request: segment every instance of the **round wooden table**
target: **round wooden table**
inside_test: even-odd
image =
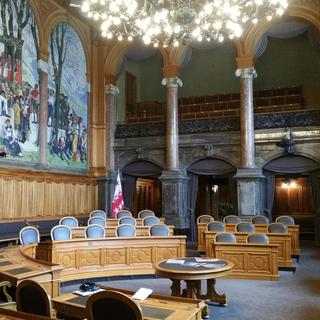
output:
[[[154,267],[157,275],[168,278],[172,281],[171,291],[173,296],[181,296],[181,280],[185,281],[187,286],[186,295],[188,298],[209,300],[213,302],[217,302],[221,305],[226,305],[227,303],[226,295],[217,293],[215,288],[216,278],[222,277],[230,273],[234,263],[224,260],[200,258],[195,258],[191,258],[171,259],[159,262]],[[201,280],[207,280],[207,290],[206,294],[201,294]]]

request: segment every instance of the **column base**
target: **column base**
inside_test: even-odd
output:
[[[98,179],[98,209],[103,210],[107,213],[107,217],[111,217],[111,207],[113,199],[114,192],[116,184],[117,176],[117,171],[110,171],[107,176],[99,178]]]
[[[182,170],[169,170],[167,171],[163,171],[159,179],[162,183],[162,212],[165,219],[165,223],[169,225],[174,225],[176,229],[190,229],[190,218],[188,214],[187,207],[187,183],[189,179]]]
[[[262,193],[263,191],[262,184],[264,177],[262,173],[262,169],[258,168],[239,168],[235,176],[234,177],[237,181],[237,187],[238,209],[238,214],[241,218],[248,219],[255,215],[262,214],[263,208],[263,197]]]

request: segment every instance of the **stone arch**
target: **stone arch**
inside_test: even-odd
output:
[[[28,0],[28,2],[30,6],[35,17],[36,22],[38,27],[39,37],[39,49],[40,49],[43,42],[45,32],[44,29],[46,29],[42,26],[44,26],[43,19],[42,21],[41,16],[39,8],[35,0]]]
[[[228,160],[216,157],[206,157],[208,158],[203,158],[196,160],[187,166],[187,171],[192,172],[199,172],[198,174],[207,175],[205,174],[212,175],[224,175],[236,171],[236,167],[232,164]],[[199,173],[202,171],[204,173]]]
[[[273,20],[271,22],[265,21],[261,22],[255,26],[251,27],[247,32],[244,38],[243,43],[243,49],[241,49],[241,55],[254,55],[255,48],[259,40],[266,31],[272,26],[281,21],[281,17]],[[293,5],[289,6],[287,13],[288,17],[300,18],[310,22],[320,31],[320,18],[319,9],[320,9],[318,5],[314,4],[315,8],[312,8],[302,4]]]
[[[145,178],[154,180],[158,179],[162,172],[163,168],[151,161],[142,159],[137,159],[130,162],[123,166],[121,170],[123,175],[123,188],[125,207],[132,210],[133,206],[133,199],[134,191],[136,187],[136,180],[139,178]],[[155,208],[142,208],[145,209],[149,209],[153,210]],[[161,200],[160,189],[158,193]],[[156,203],[151,203],[152,207]],[[160,186],[156,188],[160,188]],[[161,201],[158,202],[161,203]]]

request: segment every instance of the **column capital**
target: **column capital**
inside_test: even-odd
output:
[[[112,84],[108,84],[104,86],[105,90],[105,93],[108,94],[117,95],[119,94],[119,90],[118,87]]]
[[[182,87],[183,85],[182,80],[180,78],[176,77],[170,77],[168,78],[164,78],[161,83],[163,86],[172,87],[179,87],[177,86]]]
[[[257,73],[255,69],[252,67],[248,68],[240,68],[236,70],[235,75],[238,77],[249,79],[253,79],[257,77]]]
[[[47,62],[43,60],[38,60],[38,68],[40,71],[45,73],[48,74],[48,62]]]

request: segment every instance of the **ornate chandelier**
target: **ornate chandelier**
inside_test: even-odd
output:
[[[165,0],[84,0],[80,8],[88,17],[101,22],[102,36],[110,39],[115,37],[120,41],[124,39],[131,41],[136,38],[141,38],[145,44],[152,44],[156,47],[172,45],[187,44],[193,41],[217,41],[221,42],[226,38],[232,39],[241,36],[244,27],[250,23],[256,24],[261,18],[270,20],[275,16],[281,16],[288,7],[288,0]]]

